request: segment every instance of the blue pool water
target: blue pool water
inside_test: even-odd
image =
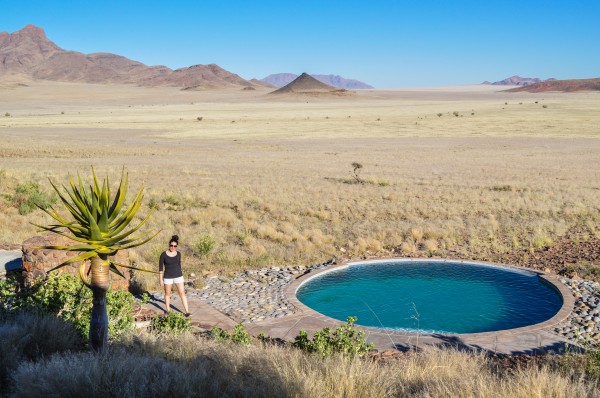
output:
[[[436,333],[474,333],[515,328],[540,323],[553,317],[562,306],[562,298],[559,292],[533,273],[492,266],[447,262],[390,262],[366,264],[358,264],[323,274],[303,284],[297,292],[298,299],[307,306],[327,316],[344,321],[349,316],[357,316],[359,325],[389,329],[414,330]]]

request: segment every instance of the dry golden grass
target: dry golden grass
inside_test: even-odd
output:
[[[148,228],[164,230],[156,241],[134,252],[135,260],[151,267],[172,233],[179,233],[188,270],[207,269],[229,271],[262,266],[320,262],[334,256],[386,255],[394,251],[409,255],[456,256],[491,260],[508,251],[538,248],[549,244],[574,224],[586,224],[591,234],[598,233],[600,200],[599,94],[595,93],[561,94],[496,93],[488,87],[362,92],[349,99],[274,100],[263,92],[185,92],[170,88],[158,89],[30,82],[30,87],[0,89],[11,95],[0,95],[0,194],[9,196],[20,181],[37,181],[48,189],[47,177],[65,183],[68,174],[90,175],[89,166],[95,166],[100,175],[108,174],[116,181],[124,165],[135,188],[145,184],[147,205],[157,208]],[[47,222],[40,211],[21,217],[6,198],[0,198],[0,243],[19,243],[36,232],[27,222]],[[192,249],[198,239],[207,234],[216,240],[208,255],[196,255]],[[352,162],[362,163],[361,176],[367,183],[354,184]]]
[[[581,378],[543,366],[518,369],[514,374],[497,373],[485,357],[452,350],[430,350],[385,363],[340,356],[323,358],[291,348],[225,345],[188,335],[176,337],[143,336],[130,338],[115,346],[105,356],[91,353],[61,354],[31,362],[22,362],[12,377],[16,397],[53,395],[60,396],[162,396],[168,394],[180,396],[283,397],[526,397],[595,397],[600,396],[597,383],[592,379]]]

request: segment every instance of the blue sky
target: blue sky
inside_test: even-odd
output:
[[[421,1],[381,0],[311,1],[218,1],[60,1],[0,0],[0,31],[13,32],[30,23],[45,29],[48,38],[63,48],[83,52],[111,52],[151,65],[165,65],[176,68],[198,64],[214,63],[247,79],[281,72],[335,74],[360,80],[380,88],[471,84],[498,80],[514,75],[558,79],[600,77],[600,0],[568,1],[497,1],[489,0]]]

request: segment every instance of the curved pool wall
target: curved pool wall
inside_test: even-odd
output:
[[[357,323],[363,329],[405,335],[413,333],[417,335],[430,334],[486,335],[486,333],[515,333],[538,330],[551,327],[567,318],[574,306],[574,299],[568,288],[558,281],[551,275],[523,268],[482,262],[436,259],[379,259],[346,263],[311,272],[297,279],[287,290],[288,297],[293,296],[293,303],[306,315],[312,315],[317,318],[342,323],[346,316],[355,314],[346,314],[333,317],[317,311],[301,302],[297,296],[299,290],[307,283],[314,280],[353,266],[365,266],[387,264],[391,266],[395,264],[443,263],[455,263],[459,265],[470,265],[475,267],[486,267],[492,269],[497,269],[507,273],[535,276],[539,278],[539,282],[547,286],[557,294],[558,305],[552,311],[554,315],[550,314],[544,315],[545,319],[539,319],[534,321],[506,327],[501,323],[494,327],[489,328],[461,330],[447,330],[443,328],[428,328],[420,324],[422,315],[417,307],[412,315],[413,324],[406,327],[382,327],[379,319],[375,322],[366,325],[359,319]]]

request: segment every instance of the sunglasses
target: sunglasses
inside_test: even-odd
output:
[[[171,244],[171,245],[168,246],[170,247],[177,247],[177,245],[175,245]]]

